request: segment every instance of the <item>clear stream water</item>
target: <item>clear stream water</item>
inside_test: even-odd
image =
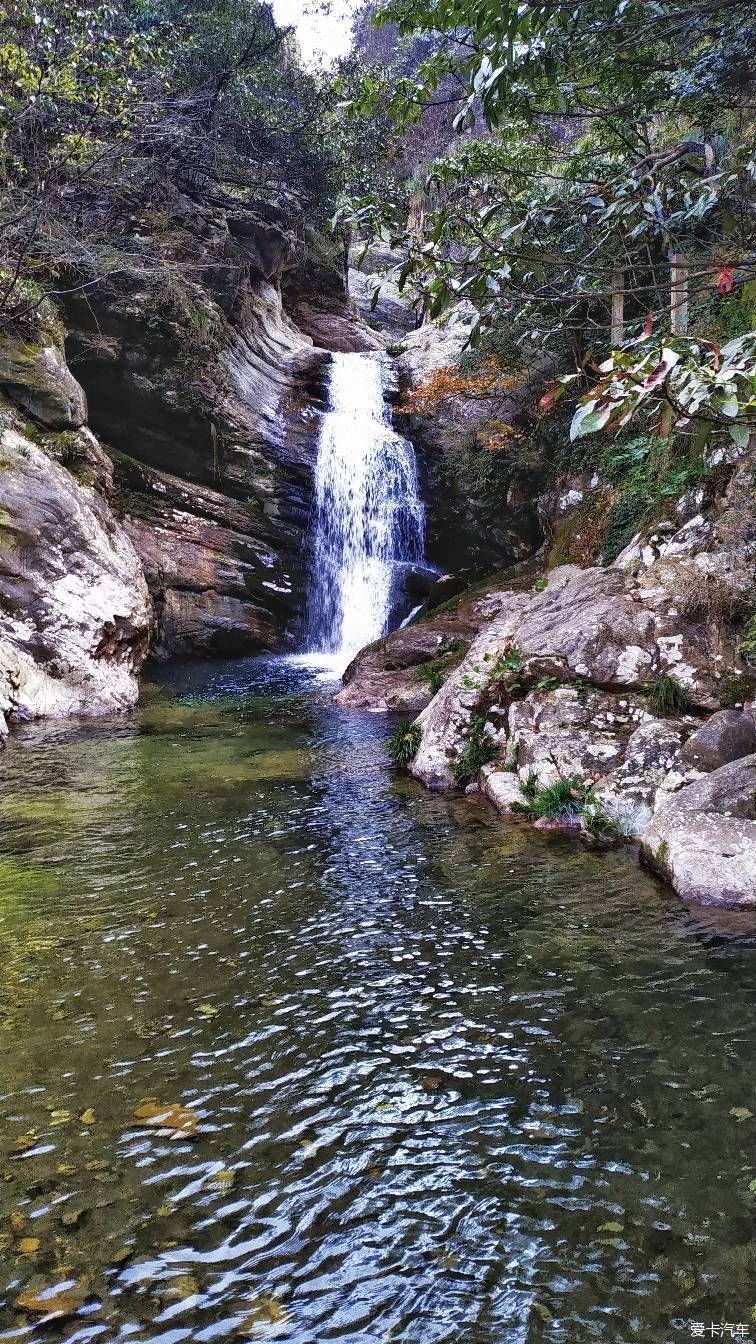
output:
[[[569,841],[507,825],[472,800],[436,797],[387,771],[383,719],[335,710],[331,686],[297,662],[255,660],[174,670],[129,720],[26,727],[2,753],[0,893],[0,1187],[3,1202],[0,1340],[145,1341],[283,1340],[293,1344],[509,1344],[689,1341],[692,1322],[747,1322],[756,1299],[755,1180],[756,941],[747,922],[688,911],[625,854],[591,854]],[[133,1114],[151,1096],[157,1108],[180,1104],[194,1134],[144,1128]],[[41,1326],[30,1304],[43,1293],[69,1318]]]
[[[329,412],[324,416],[316,465],[312,584],[309,605],[309,648],[331,656],[334,666],[342,671],[360,649],[387,633],[400,590],[402,566],[424,560],[424,509],[420,495],[413,445],[391,428],[390,413],[384,401],[383,367],[379,358],[363,354],[337,354],[333,356],[329,388]]]

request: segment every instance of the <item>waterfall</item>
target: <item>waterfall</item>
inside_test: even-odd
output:
[[[419,493],[414,451],[411,444],[392,429],[384,397],[383,372],[380,357],[361,354],[335,354],[330,377],[329,408],[321,429],[315,475],[315,507],[313,527],[313,571],[309,602],[309,649],[330,655],[344,667],[359,649],[389,631],[394,615],[398,624],[403,567],[424,561],[424,512]]]

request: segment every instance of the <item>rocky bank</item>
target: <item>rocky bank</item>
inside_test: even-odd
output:
[[[705,511],[691,514],[691,500],[679,504],[680,526],[635,538],[610,567],[557,565],[534,582],[532,572],[505,577],[452,600],[414,625],[363,651],[347,671],[339,703],[364,708],[416,713],[419,744],[409,771],[429,788],[481,790],[502,814],[518,820],[528,816],[541,828],[577,828],[594,844],[623,837],[638,842],[640,854],[688,901],[756,907],[756,724],[751,673],[733,634],[732,613],[753,603],[756,526],[753,454],[746,453],[721,498]]]

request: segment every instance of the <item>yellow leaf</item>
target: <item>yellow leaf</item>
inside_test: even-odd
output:
[[[143,1125],[150,1128],[164,1128],[171,1131],[171,1138],[193,1138],[200,1120],[197,1115],[178,1103],[167,1104],[159,1104],[153,1096],[144,1099],[134,1111],[134,1117]]]
[[[58,1319],[64,1319],[74,1314],[84,1299],[83,1292],[61,1286],[55,1286],[37,1291],[30,1289],[20,1294],[15,1301],[15,1305],[21,1310],[39,1319],[41,1323]]]
[[[12,1233],[16,1235],[22,1230],[25,1224],[26,1220],[25,1216],[19,1212],[12,1212],[9,1217],[9,1226]]]
[[[197,1007],[197,1012],[204,1017],[209,1018],[216,1016],[219,1012],[218,1008],[210,1003],[202,1003]]]
[[[39,1249],[40,1243],[39,1238],[29,1237],[25,1237],[20,1240],[18,1247],[21,1254],[28,1255],[34,1254]]]
[[[748,1119],[752,1118],[752,1112],[745,1107],[732,1107],[728,1114],[738,1122],[742,1122]]]
[[[51,1126],[58,1126],[67,1123],[71,1118],[71,1111],[64,1109],[58,1109],[52,1111],[50,1115],[50,1120]]]
[[[93,1125],[96,1121],[96,1115],[94,1109],[88,1106],[79,1117],[81,1123],[88,1125]]]
[[[17,1137],[15,1141],[15,1149],[19,1152],[24,1152],[32,1148],[37,1141],[37,1136],[36,1131],[32,1130]]]

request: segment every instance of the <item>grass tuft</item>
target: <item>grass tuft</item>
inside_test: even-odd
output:
[[[664,717],[687,712],[691,707],[691,702],[687,690],[674,676],[663,673],[649,686],[647,694],[650,708],[659,715]]]
[[[387,752],[392,765],[398,769],[406,769],[416,755],[421,743],[422,733],[420,725],[408,719],[403,719],[396,727],[386,743]]]

